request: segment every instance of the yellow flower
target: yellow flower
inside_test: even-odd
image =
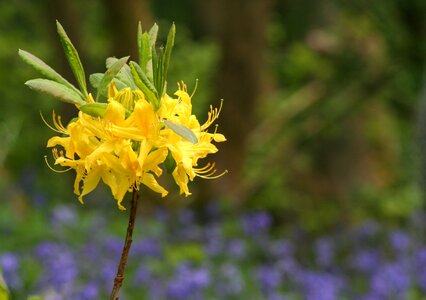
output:
[[[154,176],[160,176],[162,171],[159,166],[166,157],[167,153],[166,149],[154,149],[152,141],[158,136],[160,123],[151,104],[145,101],[142,93],[134,93],[127,88],[120,91],[110,87],[110,96],[104,118],[94,117],[79,111],[78,118],[65,128],[59,118],[54,117],[55,130],[65,137],[52,137],[48,142],[47,147],[61,146],[65,150],[58,152],[54,147],[55,164],[73,169],[77,172],[73,191],[79,196],[79,200],[83,203],[83,197],[92,191],[97,185],[100,179],[109,186],[120,210],[125,208],[120,204],[126,192],[142,183],[163,196],[168,192],[158,184]],[[134,112],[126,119],[126,108],[117,100],[125,99],[127,105],[134,106]]]
[[[171,174],[179,187],[182,194],[191,195],[187,184],[197,176],[209,179],[218,177],[224,174],[216,175],[215,164],[208,164],[203,167],[198,167],[198,161],[210,154],[219,151],[212,142],[222,142],[226,140],[224,136],[215,131],[211,133],[207,130],[219,116],[220,110],[211,108],[206,123],[200,125],[196,117],[192,113],[191,98],[186,91],[186,86],[182,85],[175,94],[178,98],[172,98],[165,94],[161,101],[161,106],[158,110],[146,100],[143,93],[139,90],[132,91],[129,87],[118,91],[113,81],[108,88],[108,101],[105,112],[102,117],[95,117],[80,111],[77,118],[64,127],[59,116],[53,115],[54,130],[62,136],[54,136],[49,140],[47,146],[52,147],[56,165],[76,170],[76,176],[73,190],[83,204],[83,197],[95,189],[101,179],[110,188],[113,196],[116,200],[119,208],[124,209],[121,204],[126,192],[143,184],[163,196],[167,196],[167,192],[155,179],[163,174],[161,166],[170,152],[177,165]],[[163,124],[165,119],[180,126],[184,126],[192,131],[197,139],[197,143],[192,143]],[[93,97],[89,94],[88,103],[94,103]],[[62,150],[57,150],[58,145]]]
[[[161,141],[160,145],[168,148],[172,155],[176,163],[176,167],[172,174],[175,181],[180,188],[180,193],[187,196],[191,194],[188,187],[188,180],[192,181],[196,176],[208,179],[212,179],[222,176],[226,171],[218,175],[216,173],[215,164],[208,163],[205,167],[198,167],[198,161],[210,154],[217,152],[218,150],[212,141],[219,142],[227,141],[223,135],[216,132],[210,133],[207,130],[220,115],[221,105],[219,109],[210,107],[210,111],[208,114],[208,120],[201,126],[196,117],[192,113],[191,96],[186,92],[186,87],[183,83],[175,94],[178,98],[174,99],[166,95],[162,100],[162,105],[159,111],[160,117],[191,129],[199,141],[194,144],[178,135],[170,129],[165,128],[161,136]]]

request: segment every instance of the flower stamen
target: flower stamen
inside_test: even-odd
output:
[[[64,173],[72,169],[71,167],[68,168],[64,170],[58,170],[53,168],[49,163],[47,159],[47,155],[44,156],[44,157],[46,164],[48,167],[48,168],[57,173]],[[59,157],[63,155],[63,151],[60,151],[60,155],[58,156],[56,147],[52,149],[53,156],[55,159],[55,160]]]
[[[61,118],[58,114],[58,121],[56,121],[56,115],[54,111],[52,113],[52,117],[55,128],[48,123],[45,119],[40,110],[40,115],[42,120],[48,128],[55,132],[62,134],[67,134],[67,131],[63,125],[61,121]]]
[[[214,163],[208,163],[207,165],[201,168],[193,168],[193,169],[197,176],[206,179],[216,179],[228,173],[228,170],[226,170],[220,174],[213,176],[217,171],[217,169],[214,169],[214,168],[216,164]]]

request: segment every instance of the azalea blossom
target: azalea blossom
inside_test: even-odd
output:
[[[223,174],[216,175],[215,164],[208,163],[199,167],[199,160],[219,150],[212,142],[222,142],[227,139],[215,129],[212,133],[207,131],[219,116],[220,110],[211,108],[206,122],[201,126],[192,111],[191,97],[189,96],[183,83],[175,94],[178,98],[172,98],[166,94],[162,97],[160,109],[156,109],[153,104],[147,101],[141,91],[128,88],[118,90],[113,80],[108,89],[108,102],[103,116],[94,116],[80,111],[77,118],[73,120],[66,126],[62,124],[60,116],[53,115],[54,130],[61,135],[50,138],[46,146],[52,148],[55,164],[76,171],[74,192],[82,204],[84,196],[93,191],[101,179],[110,189],[120,209],[125,209],[121,203],[126,193],[134,188],[138,189],[141,183],[165,197],[168,192],[156,180],[163,172],[161,165],[166,159],[169,151],[176,165],[172,173],[173,177],[180,189],[180,194],[191,195],[187,184],[197,176],[204,178],[215,178]],[[193,143],[166,126],[165,121],[189,129],[198,141]],[[93,97],[89,94],[87,103],[94,103]]]

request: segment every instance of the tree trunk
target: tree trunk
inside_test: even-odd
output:
[[[269,0],[240,0],[228,1],[224,0],[218,1],[211,0],[206,4],[204,14],[206,18],[205,25],[218,39],[221,49],[221,61],[218,67],[215,91],[218,99],[224,98],[224,105],[219,122],[219,132],[224,133],[228,141],[220,145],[220,150],[217,156],[219,160],[219,168],[225,168],[229,170],[228,174],[214,183],[215,187],[238,202],[244,200],[243,182],[244,178],[243,172],[245,164],[248,134],[253,127],[254,111],[256,103],[263,94],[264,57],[266,28],[271,4]]]
[[[113,44],[112,50],[115,56],[120,57],[131,55],[132,60],[138,60],[136,39],[137,33],[137,26],[139,21],[141,21],[143,30],[147,30],[154,24],[151,12],[149,0],[124,0],[120,1],[112,0],[105,0],[104,4],[107,11],[107,26],[111,36],[111,40]]]

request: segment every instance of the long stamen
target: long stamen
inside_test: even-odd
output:
[[[207,165],[201,168],[193,168],[196,173],[199,174],[204,174],[209,172],[215,167],[215,163],[208,163]]]
[[[56,128],[61,131],[65,133],[66,133],[67,130],[66,129],[63,125],[61,120],[61,116],[59,115],[57,115],[57,118],[55,113],[53,110],[53,121]]]
[[[198,174],[196,175],[204,179],[216,179],[221,177],[227,173],[228,173],[228,170],[223,171],[222,173],[215,176],[211,176],[216,173],[216,170],[213,171],[213,172],[207,175],[198,175]]]
[[[42,114],[40,110],[40,115],[42,120],[48,128],[55,132],[63,134],[64,133],[66,133],[66,131],[62,131],[57,128],[52,127],[45,119]],[[54,111],[53,114],[54,115]],[[52,117],[54,118],[54,116]],[[54,123],[55,125],[55,122]]]
[[[198,86],[198,77],[196,80],[194,89],[191,95],[190,94],[190,98],[192,98],[196,91]]]
[[[49,163],[47,159],[47,155],[44,156],[44,157],[46,164],[49,168],[50,169],[55,172],[58,173],[64,173],[72,169],[71,167],[67,169],[63,170],[57,170],[52,167]],[[57,157],[57,154],[54,153],[54,158],[55,156],[56,155]]]
[[[214,163],[207,163],[207,165],[201,168],[194,168],[194,170],[197,176],[206,179],[214,179],[218,178],[222,176],[228,172],[228,170],[226,170],[220,174],[213,176],[217,171],[218,170],[214,169],[216,164]]]
[[[219,108],[213,108],[210,104],[210,110],[208,113],[208,118],[206,122],[201,126],[202,130],[204,130],[208,128],[219,116],[222,109],[223,103],[223,99],[221,99],[221,102]]]

